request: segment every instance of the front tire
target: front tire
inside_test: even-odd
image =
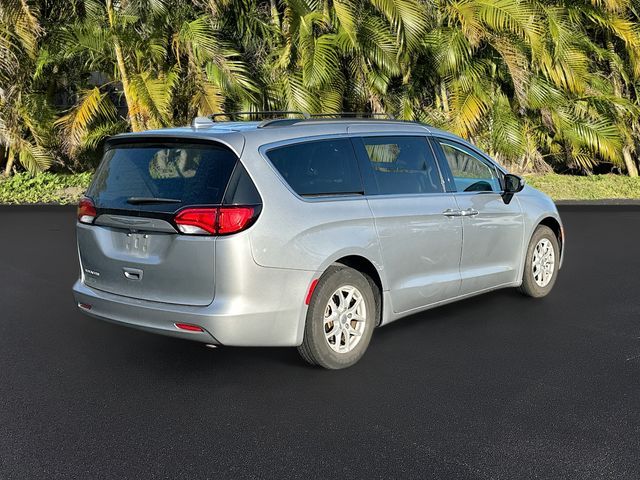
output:
[[[312,296],[307,313],[303,342],[298,351],[306,362],[329,369],[340,369],[354,365],[364,354],[369,344],[378,315],[378,307],[372,287],[372,283],[361,273],[345,266],[332,266],[321,276]]]
[[[558,240],[553,231],[548,227],[543,225],[539,225],[534,232],[530,242],[525,260],[522,285],[519,289],[523,294],[531,297],[538,298],[546,296],[552,289],[556,281],[560,258],[560,250]]]

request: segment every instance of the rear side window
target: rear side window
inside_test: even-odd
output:
[[[197,205],[220,204],[237,160],[235,154],[225,147],[211,144],[178,143],[162,144],[138,144],[116,144],[106,151],[87,194],[92,198],[98,208],[172,212],[186,205]],[[160,199],[159,203],[139,201],[140,199]]]
[[[270,161],[295,192],[302,196],[336,195],[343,194],[363,194],[363,189],[360,174],[352,145],[349,139],[332,139],[328,140],[312,141],[279,147],[268,151],[267,155]]]
[[[378,194],[406,194],[439,193],[444,191],[437,165],[430,146],[425,137],[398,136],[400,137],[363,137],[362,141],[369,161],[372,168]]]

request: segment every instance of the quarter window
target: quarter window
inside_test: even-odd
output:
[[[268,151],[267,156],[274,166],[295,192],[302,196],[310,196],[352,194],[363,194],[363,189],[360,174],[351,141],[347,139],[332,139],[330,140],[312,141],[279,147]]]
[[[440,143],[453,176],[457,192],[480,192],[484,191],[493,192],[497,192],[501,191],[501,185],[494,167],[477,158],[461,148],[455,145],[440,141]]]
[[[438,193],[444,191],[439,172],[431,149],[425,137],[400,136],[400,137],[362,137],[368,159],[371,165],[377,187],[377,194],[407,194]]]

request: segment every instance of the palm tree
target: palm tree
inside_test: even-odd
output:
[[[79,90],[77,105],[56,122],[62,127],[69,151],[74,154],[79,148],[91,147],[117,127],[117,113],[112,101],[114,85],[121,89],[126,104],[128,121],[133,131],[164,127],[201,115],[224,110],[226,101],[251,98],[257,90],[238,54],[216,33],[212,18],[178,1],[154,0],[127,1],[123,0],[84,0],[79,21],[65,29],[59,36],[68,60],[79,58],[85,59],[87,71],[113,72],[113,81],[100,86]]]
[[[547,159],[562,159],[561,163],[588,170],[600,159],[618,164],[622,162],[622,140],[618,123],[610,108],[612,95],[603,86],[600,77],[593,72],[592,57],[596,49],[586,32],[575,24],[575,15],[566,6],[545,4],[524,0],[469,0],[463,1],[441,0],[433,3],[429,13],[430,31],[424,38],[424,52],[415,59],[410,71],[421,74],[416,82],[410,82],[398,95],[401,115],[429,121],[449,129],[480,144],[501,160],[518,164],[520,168],[549,168]],[[621,111],[629,112],[629,102],[616,102]]]
[[[39,42],[42,30],[36,14],[25,1],[9,0],[0,4],[0,165],[5,161],[4,176],[11,175],[16,159],[26,169],[33,173],[48,168],[53,160],[49,149],[52,139],[50,126],[54,118],[54,114],[45,97],[37,91],[35,73],[39,52]]]
[[[163,66],[167,51],[161,30],[154,28],[167,13],[165,1],[161,0],[154,1],[148,0],[86,0],[81,2],[77,11],[77,21],[63,30],[58,39],[65,52],[68,60],[83,58],[87,71],[113,72],[114,81],[119,81],[128,111],[128,120],[133,131],[164,126],[170,122],[170,92],[176,81],[176,74]],[[93,120],[95,114],[107,115],[113,108],[105,91],[106,84],[102,86],[102,92],[82,92],[78,106],[79,114],[72,112],[60,121],[70,132],[75,126],[86,129],[88,120]]]
[[[0,159],[9,158],[4,170],[10,172],[16,159],[33,172],[63,159],[68,167],[76,166],[84,152],[93,152],[106,136],[129,128],[134,131],[188,123],[192,117],[220,111],[278,109],[324,112],[353,111],[388,112],[405,119],[419,120],[447,128],[479,144],[500,160],[523,170],[574,169],[589,173],[599,162],[610,162],[634,177],[638,171],[636,156],[640,143],[640,108],[637,87],[640,76],[640,21],[637,0],[275,0],[70,0],[62,5],[54,0],[4,0],[0,7]],[[75,105],[60,116],[53,106],[54,95],[62,90],[75,96]],[[95,82],[96,72],[106,81]]]
[[[220,32],[234,44],[258,78],[262,94],[254,107],[293,110],[304,110],[313,113],[347,110],[368,110],[379,111],[387,108],[383,103],[388,86],[394,81],[402,82],[408,55],[420,46],[420,37],[424,32],[425,6],[417,0],[364,1],[360,0],[319,1],[293,0],[265,2],[246,0],[227,2],[209,2],[211,13]]]
[[[638,166],[632,155],[636,150],[636,144],[639,140],[640,122],[638,122],[638,98],[635,90],[637,82],[640,78],[640,33],[638,4],[630,0],[617,0],[608,2],[595,2],[589,5],[570,4],[569,10],[583,27],[594,44],[594,52],[598,61],[598,70],[606,80],[604,84],[617,126],[622,136],[622,155],[625,167],[629,176],[638,177]]]

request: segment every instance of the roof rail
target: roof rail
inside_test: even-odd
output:
[[[335,118],[333,117],[342,118],[365,118],[384,117],[389,120],[393,120],[396,118],[391,114],[385,113],[363,112],[328,112],[326,113],[319,113],[310,115],[311,118]]]
[[[257,127],[260,128],[293,125],[302,122],[309,119],[302,119],[280,118],[273,119],[266,119],[259,123]]]
[[[356,120],[361,119],[372,119],[373,117],[384,116],[385,118],[379,120],[388,120],[397,121],[393,115],[385,113],[359,112],[331,112],[325,113],[310,114],[306,117],[302,119],[280,118],[270,119],[266,119],[259,124],[258,128],[285,126],[298,124],[303,122],[306,120],[338,120],[342,119],[347,121],[350,119]]]
[[[258,116],[275,116],[296,115],[300,116],[305,119],[311,118],[308,113],[301,111],[289,111],[283,110],[281,111],[249,111],[221,112],[215,113],[208,116],[213,122],[217,122],[216,118],[221,117],[234,118],[245,115],[253,117]]]
[[[302,120],[327,119],[372,119],[376,117],[386,117],[381,120],[396,120],[392,114],[385,113],[363,112],[327,112],[312,114],[301,111],[276,110],[274,111],[245,111],[223,112],[217,112],[207,116],[200,116],[193,119],[192,128],[205,128],[210,127],[215,123],[219,122],[218,118],[225,117],[230,121],[237,121],[237,117],[244,116],[254,117],[258,116],[269,117],[273,118],[265,118],[258,126],[259,128],[292,125]],[[296,115],[303,118],[290,118],[291,115]]]
[[[265,120],[265,122],[271,120],[301,120],[283,117],[289,115],[297,115],[305,119],[309,119],[310,115],[306,112],[300,111],[283,111],[245,111],[223,112],[218,112],[205,116],[197,116],[192,122],[192,127],[196,128],[204,128],[209,127],[214,123],[220,122],[216,118],[225,117],[230,121],[236,121],[238,116],[248,116],[252,117],[261,116],[275,116],[277,117]]]

